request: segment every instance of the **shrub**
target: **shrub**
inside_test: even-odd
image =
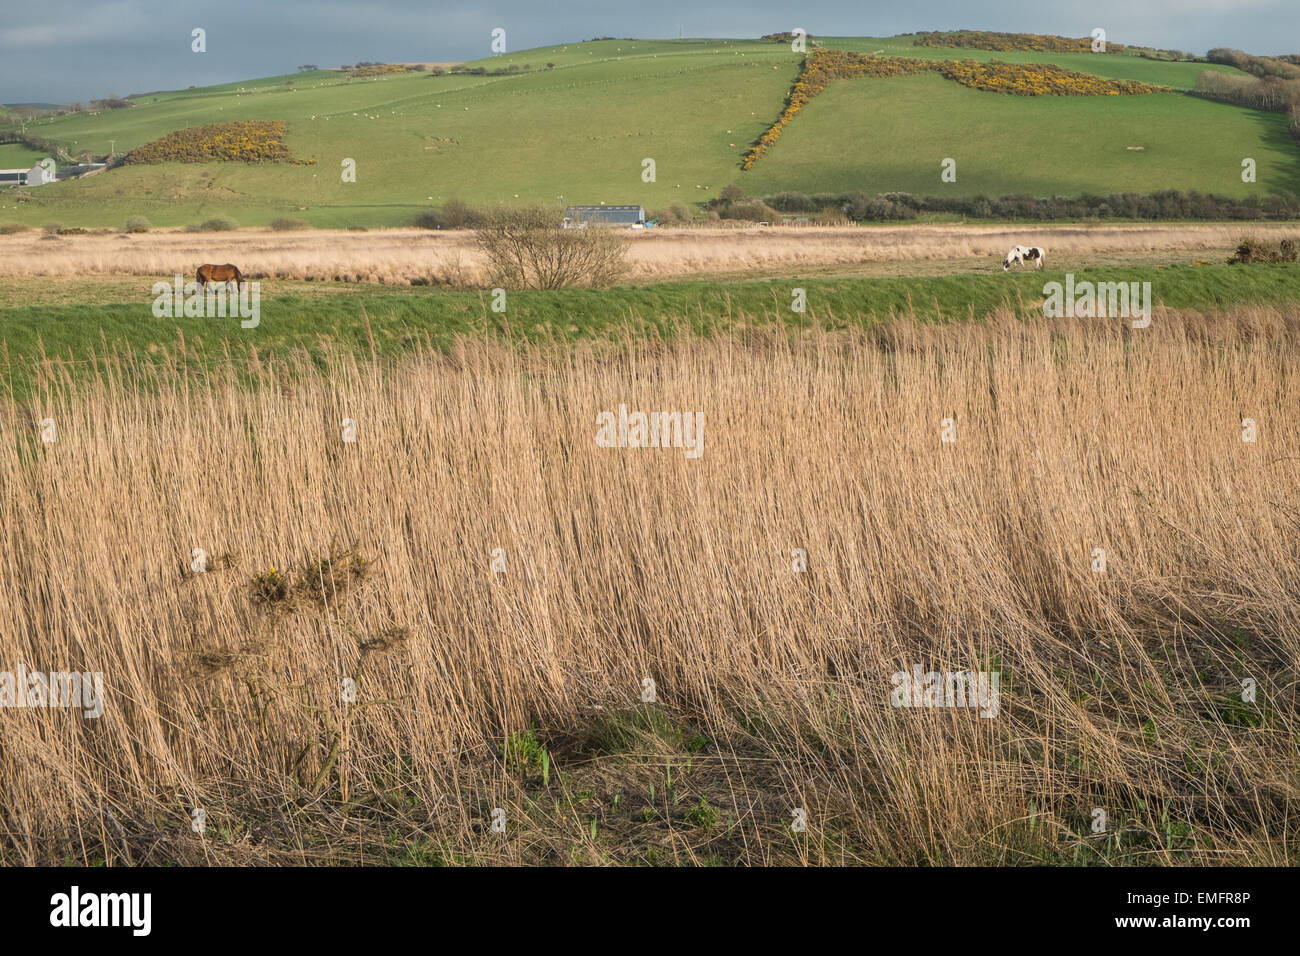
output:
[[[778,221],[782,218],[778,212],[760,200],[745,199],[740,201],[730,202],[718,208],[719,218],[732,220],[763,221]]]
[[[52,235],[57,234],[62,231],[63,228],[61,224],[57,223],[48,223],[43,226],[43,231],[48,235]]]
[[[453,197],[446,202],[441,209],[431,208],[417,213],[408,223],[415,228],[433,229],[457,229],[474,228],[483,222],[483,215],[473,207],[457,198]]]
[[[889,192],[881,194],[881,198],[885,199],[898,204],[919,210],[921,205],[922,200],[918,199],[910,194],[903,192]]]
[[[238,228],[238,223],[228,217],[218,217],[199,223],[185,226],[185,232],[208,232],[231,231]]]
[[[284,121],[243,121],[213,124],[179,130],[132,150],[124,158],[123,163],[205,162],[210,160],[256,162],[293,161],[284,140],[285,126]],[[300,161],[308,165],[315,160]]]
[[[124,231],[128,233],[144,233],[149,231],[151,224],[147,218],[140,216],[133,216],[126,220]]]
[[[412,219],[410,224],[415,227],[432,230],[445,228],[445,221],[441,212],[436,209],[427,209],[416,214]]]
[[[473,206],[453,196],[442,205],[442,217],[447,229],[471,229],[478,224],[482,217]]]
[[[626,273],[630,238],[619,228],[594,225],[579,229],[563,229],[556,211],[542,207],[502,208],[487,211],[475,234],[475,242],[488,259],[488,281],[493,286],[517,289],[555,289],[576,285],[604,286],[612,284]]]
[[[787,191],[766,198],[765,202],[772,208],[785,213],[803,213],[816,211],[817,207],[810,196],[799,192]]]
[[[1297,247],[1294,239],[1283,239],[1278,243],[1272,243],[1254,236],[1246,236],[1240,242],[1234,255],[1226,261],[1230,264],[1277,263],[1293,263],[1297,261]]]
[[[310,228],[310,225],[306,221],[294,218],[280,217],[272,220],[269,224],[269,228],[273,231],[292,231]]]
[[[691,218],[690,213],[686,206],[680,202],[675,202],[666,208],[650,213],[650,219],[656,219],[662,223],[687,221]]]
[[[848,219],[867,221],[891,221],[917,218],[917,211],[909,206],[895,202],[882,196],[873,198],[860,195],[849,200],[843,207],[844,214]]]
[[[710,200],[708,207],[717,218],[736,220],[763,221],[775,221],[781,218],[779,213],[763,201],[748,197],[741,187],[733,184],[724,188],[716,199]]]
[[[0,224],[0,235],[10,235],[28,231],[31,227],[25,224],[12,223]]]

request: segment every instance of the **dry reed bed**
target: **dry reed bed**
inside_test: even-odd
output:
[[[43,399],[5,412],[0,458],[4,518],[0,562],[0,668],[102,670],[108,699],[99,721],[67,711],[0,710],[0,855],[6,863],[59,859],[316,860],[354,852],[367,838],[357,810],[400,754],[419,804],[382,817],[372,838],[445,838],[477,860],[604,859],[579,820],[530,831],[522,821],[537,811],[496,758],[502,735],[536,725],[557,740],[637,702],[643,676],[655,679],[660,706],[716,741],[698,760],[717,804],[738,820],[725,839],[739,861],[984,862],[1026,842],[1090,853],[1121,829],[1149,862],[1296,862],[1287,804],[1297,798],[1296,662],[1300,657],[1299,475],[1294,410],[1300,406],[1300,312],[1260,308],[1219,316],[1163,314],[1144,332],[1117,322],[990,322],[939,328],[903,322],[874,333],[828,333],[517,349],[480,341],[385,369],[340,353],[327,366],[262,367],[251,391],[222,376],[198,388],[175,375],[132,389],[128,367],[79,389],[51,383]],[[939,670],[996,669],[1004,675],[999,715],[890,707],[891,675],[918,664]],[[705,451],[597,448],[595,415],[619,406],[703,412]],[[1225,726],[1215,708],[1239,696],[1242,677],[1258,680],[1260,726]],[[289,587],[285,599],[258,603],[249,580],[274,567]],[[228,841],[189,832],[194,806],[236,830]],[[509,807],[513,838],[484,832],[492,806]],[[1111,836],[1088,837],[1090,808],[1108,808]],[[366,563],[312,564],[353,544]],[[193,547],[207,550],[214,569],[186,574]],[[808,809],[809,834],[790,834],[791,808]],[[359,677],[358,704],[341,702],[340,680]],[[809,572],[791,571],[791,548],[807,549]],[[1258,422],[1258,442],[1241,442],[1241,417]],[[956,418],[957,442],[940,442],[941,419]],[[46,416],[58,426],[53,445],[35,437]],[[505,549],[507,572],[491,573],[492,549]],[[1104,575],[1089,569],[1096,547],[1109,555]],[[342,419],[356,421],[357,442],[342,442]],[[1169,819],[1189,831],[1166,841]]]
[[[1247,231],[1265,235],[1288,232],[1286,224],[1245,223],[1192,225],[1027,225],[1013,227],[951,224],[896,227],[717,228],[659,229],[635,233],[630,255],[630,275],[635,279],[765,268],[914,260],[987,259],[996,267],[1012,245],[1030,243],[1045,247],[1054,260],[1060,254],[1130,253],[1202,250],[1216,255],[1233,247]],[[250,275],[286,279],[407,284],[413,280],[472,284],[482,279],[482,260],[468,231],[433,233],[417,230],[385,230],[369,232],[323,231],[276,233],[247,230],[212,234],[162,233],[62,237],[47,241],[34,232],[0,238],[0,276],[191,275],[200,263],[233,261]]]

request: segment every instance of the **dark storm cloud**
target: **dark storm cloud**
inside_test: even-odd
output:
[[[488,55],[492,27],[505,27],[510,50],[608,35],[626,37],[718,36],[745,37],[799,26],[814,34],[886,35],[923,29],[973,28],[1082,35],[1101,25],[1113,40],[1203,53],[1212,46],[1232,46],[1258,53],[1299,52],[1300,16],[1297,0],[1103,0],[1075,4],[1043,3],[1039,0],[910,0],[906,3],[853,0],[712,3],[677,0],[632,3],[511,0],[484,3],[417,0],[367,0],[363,2],[313,2],[262,0],[64,0],[56,4],[9,4],[0,27],[0,102],[59,102],[231,81],[288,72],[305,63],[334,66],[361,60],[394,61],[462,60]],[[207,29],[208,52],[191,53],[189,35],[195,26]]]

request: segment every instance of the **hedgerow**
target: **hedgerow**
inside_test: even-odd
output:
[[[915,214],[946,214],[978,219],[1034,221],[1104,219],[1167,221],[1180,220],[1294,220],[1300,217],[1300,198],[1290,192],[1235,198],[1191,191],[1165,190],[1149,194],[1127,193],[1070,197],[1036,197],[1028,195],[993,197],[916,196],[894,191],[872,198],[860,193],[823,193],[808,195],[789,191],[764,198],[765,203],[785,214],[809,214],[811,210],[832,211],[853,219],[872,221],[912,218],[900,209],[909,209]]]
[[[1229,65],[1260,78],[1276,77],[1282,79],[1293,79],[1300,78],[1300,66],[1292,56],[1266,57],[1256,56],[1231,48],[1214,48],[1207,52],[1207,62]]]
[[[0,144],[13,143],[21,143],[34,150],[48,154],[59,162],[64,163],[73,162],[73,157],[64,146],[53,141],[17,130],[5,130],[0,132]]]
[[[966,30],[952,31],[930,31],[918,33],[914,41],[915,46],[927,47],[980,49],[1003,52],[1016,50],[1046,52],[1092,52],[1092,38],[1074,38],[1052,35]],[[1103,52],[1110,53],[1122,53],[1126,48],[1123,44],[1107,43]]]
[[[203,162],[218,161],[314,163],[314,160],[293,160],[284,141],[286,124],[282,121],[238,121],[214,124],[178,130],[130,151],[125,158],[124,163]]]
[[[969,87],[986,91],[1018,95],[1133,95],[1169,91],[1169,87],[1151,85],[1134,81],[1106,79],[1063,69],[1051,64],[1010,64],[994,60],[986,63],[968,60],[928,60],[908,57],[874,56],[852,51],[817,48],[805,57],[802,70],[791,90],[786,107],[773,125],[761,136],[742,161],[742,169],[749,170],[778,138],[788,122],[835,78],[884,77],[936,73]]]
[[[759,40],[764,41],[784,44],[792,42],[800,36],[792,32],[788,31],[769,34],[761,36]],[[803,34],[804,39],[811,40],[811,35]]]
[[[367,77],[423,71],[403,64],[395,64],[375,63],[373,64],[359,65],[348,71],[349,75],[355,77]]]

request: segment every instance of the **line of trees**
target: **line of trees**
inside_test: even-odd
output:
[[[1286,79],[1300,78],[1300,56],[1290,55],[1271,57],[1264,57],[1248,54],[1240,50],[1229,48],[1214,48],[1208,52],[1206,58],[1208,62],[1228,65],[1260,78],[1275,77]]]
[[[975,219],[1047,220],[1114,219],[1159,220],[1280,220],[1300,218],[1300,197],[1290,193],[1239,199],[1192,191],[1166,190],[1148,194],[1126,193],[1103,195],[1085,194],[1078,197],[1035,197],[1026,195],[997,197],[920,197],[896,191],[872,196],[864,194],[811,194],[785,192],[764,198],[761,205],[787,215],[810,215],[839,210],[845,218],[861,221],[912,220],[922,213],[953,214]],[[743,205],[733,201],[733,208]]]
[[[1207,71],[1198,78],[1195,94],[1214,100],[1263,111],[1286,113],[1292,136],[1300,143],[1300,56],[1259,57],[1231,48],[1214,48],[1207,55],[1207,61],[1232,66],[1248,74],[1244,76]]]

